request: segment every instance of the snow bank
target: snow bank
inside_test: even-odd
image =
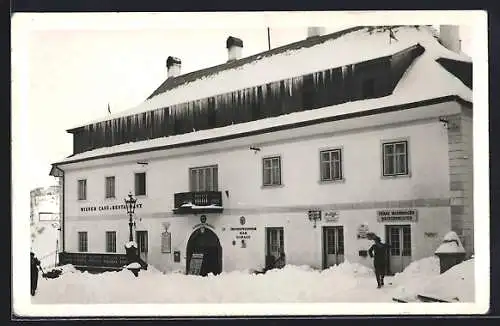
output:
[[[422,295],[452,302],[456,301],[465,302],[470,302],[474,301],[474,260],[472,259],[457,265],[440,275],[439,259],[433,256],[412,263],[401,273],[395,275],[393,282],[397,287],[394,296],[400,298],[415,299],[417,295]]]
[[[125,267],[128,269],[140,269],[141,267],[141,266],[138,262],[134,262],[129,264]]]
[[[415,261],[406,267],[404,271],[395,275],[392,282],[397,288],[397,297],[415,297],[416,293],[426,284],[431,281],[440,274],[440,264],[439,260],[436,256],[432,256],[419,260]]]
[[[474,260],[470,259],[453,267],[444,273],[436,277],[424,287],[420,290],[418,294],[439,298],[452,302],[475,302],[475,291]]]
[[[228,272],[204,277],[174,272],[165,274],[151,267],[141,271],[138,278],[125,269],[117,272],[108,272],[97,274],[76,271],[71,265],[62,266],[63,272],[57,279],[40,279],[38,293],[33,299],[33,303],[90,303],[94,304],[107,303],[254,303],[273,302],[277,303],[310,302],[392,302],[393,297],[401,296],[402,288],[407,289],[407,296],[422,292],[422,285],[432,281],[432,286],[424,288],[431,295],[468,301],[473,293],[471,289],[473,262],[459,265],[440,276],[434,256],[412,264],[394,279],[386,276],[386,287],[377,289],[373,271],[365,266],[348,262],[320,271],[307,266],[299,266],[287,265],[282,269],[271,270],[264,274],[254,274],[247,270]],[[410,292],[412,288],[417,292]]]
[[[443,239],[442,243],[435,252],[436,254],[445,253],[465,253],[465,250],[459,238],[455,232],[451,231],[447,233]]]

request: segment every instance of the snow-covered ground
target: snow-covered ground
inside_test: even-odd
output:
[[[272,270],[264,274],[255,275],[247,271],[237,271],[204,277],[188,275],[178,273],[164,274],[153,268],[141,272],[137,278],[128,270],[95,274],[77,271],[70,265],[63,266],[63,274],[57,279],[40,279],[37,295],[31,299],[33,303],[47,304],[52,303],[67,304],[132,303],[261,303],[266,302],[283,303],[306,302],[392,302],[393,297],[411,297],[423,291],[445,298],[457,298],[461,302],[474,302],[474,261],[470,260],[454,267],[444,274],[439,275],[439,260],[435,257],[430,257],[411,264],[404,272],[391,277],[386,277],[386,286],[381,289],[376,289],[376,281],[372,270],[359,264],[345,263],[322,271],[314,270],[306,266],[287,266],[280,270]]]

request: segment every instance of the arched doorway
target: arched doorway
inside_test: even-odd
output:
[[[222,270],[222,248],[216,234],[211,230],[207,228],[199,228],[192,233],[188,241],[186,251],[187,256],[186,263],[186,271],[188,271],[191,257],[193,253],[202,253],[204,256],[203,263],[201,267],[200,275],[205,276],[209,273],[213,273],[215,275],[220,274]]]

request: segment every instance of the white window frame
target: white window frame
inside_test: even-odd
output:
[[[107,253],[116,253],[116,240],[117,236],[116,231],[106,231],[105,236],[105,244],[106,248],[105,249]],[[112,235],[111,236],[111,237],[108,236]]]
[[[218,181],[219,173],[218,169],[218,165],[207,165],[209,166],[204,166],[189,168],[189,186],[190,192],[216,191],[220,191],[218,189],[219,182]],[[207,172],[210,171],[209,184],[211,185],[207,186]],[[202,174],[203,185],[200,185],[200,174]],[[214,178],[214,171],[216,171],[216,175]],[[193,173],[197,176],[193,178]]]
[[[86,231],[79,231],[78,234],[78,251],[81,252],[88,252],[88,232]],[[85,235],[84,239],[83,240],[82,236]]]
[[[87,200],[87,179],[78,179],[77,182],[77,198],[79,201],[83,201]]]
[[[283,185],[283,180],[282,169],[283,171],[282,159],[281,155],[274,155],[272,156],[267,156],[262,158],[262,186],[267,188],[268,187],[278,187]],[[274,161],[277,160],[279,164],[279,183],[277,183],[274,179],[274,175],[273,170],[275,169],[273,165],[273,161]],[[271,171],[270,180],[271,178],[270,183],[266,183],[265,181],[266,170],[270,170]],[[270,167],[266,167],[266,161],[270,161],[271,162],[271,166]]]
[[[105,199],[112,199],[116,198],[116,177],[114,176],[106,176],[105,179]],[[113,191],[112,194],[108,193],[108,180],[110,180],[112,178],[113,181],[112,186]]]
[[[410,176],[410,166],[409,143],[409,139],[395,139],[393,140],[388,140],[382,141],[381,154],[382,152],[382,177],[386,178],[401,177],[406,177]],[[386,150],[389,146],[393,146],[393,153],[388,155],[393,161],[393,166],[394,170],[386,174]],[[398,157],[402,155],[406,156],[405,157],[405,170],[402,172],[398,172],[398,166],[399,162]],[[403,144],[403,142],[405,146],[405,150],[404,154],[397,154],[395,151],[397,144]]]
[[[320,158],[319,159],[319,167],[320,183],[326,183],[344,181],[344,166],[343,147],[336,147],[334,148],[330,148],[320,149],[319,154]],[[338,178],[332,178],[333,172],[332,174],[334,164],[331,158],[331,152],[338,152],[339,156],[339,160],[334,162],[339,162],[339,168],[340,172]],[[323,174],[323,162],[329,162],[330,164],[330,178],[325,178]],[[329,161],[323,161],[322,157],[324,153],[329,153]]]
[[[134,175],[134,195],[137,196],[146,196],[147,194],[147,173],[144,171],[140,172],[135,172]],[[137,175],[139,175],[142,174],[144,175],[144,193],[138,193],[138,188]]]

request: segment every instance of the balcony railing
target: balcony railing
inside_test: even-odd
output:
[[[192,192],[174,193],[174,213],[178,214],[193,213],[198,213],[223,212],[222,199],[221,192],[215,191],[207,191],[205,192]]]
[[[78,268],[89,269],[120,269],[128,264],[126,254],[117,254],[85,253],[73,253],[63,252],[59,254],[59,261],[60,265],[71,264]]]

